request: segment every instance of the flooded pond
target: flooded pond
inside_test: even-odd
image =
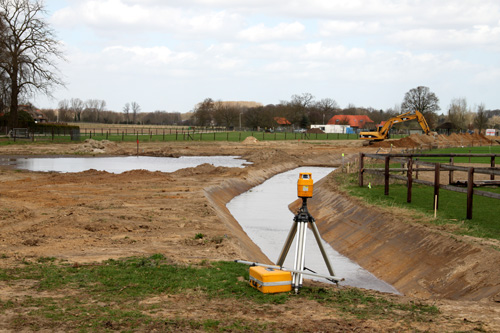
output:
[[[329,168],[303,167],[280,174],[273,177],[262,184],[236,197],[226,205],[229,210],[255,244],[260,247],[264,254],[274,262],[277,261],[292,225],[294,214],[288,209],[288,205],[297,199],[297,181],[300,172],[311,172],[315,183],[335,169]],[[341,255],[327,243],[322,241],[333,268],[336,276],[346,279],[339,284],[394,293],[399,293],[396,289],[364,269],[354,262]],[[308,228],[306,239],[305,267],[313,270],[320,274],[329,275],[328,271],[312,231]],[[289,268],[293,268],[295,252],[295,242],[294,240],[283,266]]]
[[[93,169],[117,174],[132,170],[142,170],[168,172],[174,172],[180,169],[194,167],[206,163],[216,166],[243,168],[250,163],[236,156],[185,156],[177,158],[168,157],[128,156],[123,157],[68,157],[46,158],[0,158],[0,165],[7,165],[17,169],[23,169],[31,171],[46,172],[50,171],[63,173],[76,172],[80,172]]]

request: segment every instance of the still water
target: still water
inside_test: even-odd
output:
[[[264,254],[274,262],[277,261],[292,225],[294,214],[288,209],[288,205],[297,199],[297,181],[300,172],[311,172],[315,183],[335,169],[329,168],[303,167],[280,174],[273,177],[262,184],[236,197],[226,205],[229,210],[255,244],[260,247]],[[346,279],[339,284],[394,293],[399,293],[396,289],[364,269],[354,262],[341,255],[327,243],[322,241],[336,276]],[[328,271],[312,231],[308,229],[306,239],[306,267],[321,274],[329,275]],[[295,249],[295,240],[284,263],[284,267],[293,268]]]
[[[75,172],[80,172],[93,169],[117,174],[132,170],[142,170],[166,172],[174,172],[180,169],[194,167],[206,163],[216,166],[243,168],[250,163],[236,156],[185,156],[177,158],[168,157],[128,156],[124,157],[69,157],[47,158],[0,158],[0,165],[8,165],[18,169],[23,169],[31,171],[46,172],[52,171],[64,173]]]

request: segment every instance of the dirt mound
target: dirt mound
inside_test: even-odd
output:
[[[108,152],[111,150],[116,149],[117,145],[115,142],[112,142],[108,140],[97,141],[92,139],[86,139],[83,144],[76,148],[75,151],[81,153],[89,153],[100,154]]]
[[[246,172],[243,168],[239,168],[217,167],[209,163],[205,163],[193,168],[189,168],[181,169],[173,173],[176,177],[182,177],[200,175],[230,175],[235,176],[239,175],[244,172]]]
[[[250,136],[248,137],[241,142],[244,144],[254,144],[259,142],[259,140],[252,136]]]

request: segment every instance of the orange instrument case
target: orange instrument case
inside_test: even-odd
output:
[[[291,291],[292,287],[291,285],[292,279],[291,273],[283,271],[276,269],[259,266],[253,266],[249,268],[250,281],[250,285],[255,288],[264,293],[273,293],[286,292]]]

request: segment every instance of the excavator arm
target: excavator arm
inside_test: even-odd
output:
[[[377,131],[369,132],[360,132],[360,139],[368,140],[373,141],[379,141],[387,139],[389,131],[394,124],[408,121],[416,119],[423,130],[425,134],[429,134],[430,129],[423,115],[419,111],[415,110],[416,111],[405,113],[389,119],[382,127],[379,127]]]

